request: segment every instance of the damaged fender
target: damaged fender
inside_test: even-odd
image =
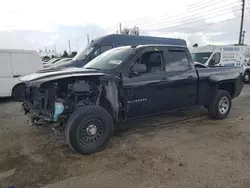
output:
[[[50,74],[50,72],[38,73],[21,78],[21,81],[26,84],[25,99],[23,106],[25,112],[31,114],[33,120],[37,122],[48,122],[54,124],[59,122],[59,124],[65,123],[68,118],[79,106],[93,105],[97,105],[108,111],[114,120],[118,121],[119,117],[119,106],[118,91],[116,79],[108,74],[91,71],[84,71],[76,69],[71,69],[67,71],[65,70],[55,74]]]

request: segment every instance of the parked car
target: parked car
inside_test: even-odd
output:
[[[24,112],[29,115],[31,124],[38,125],[49,125],[56,130],[65,130],[65,137],[68,144],[76,151],[83,154],[87,154],[99,151],[105,147],[113,133],[115,128],[115,124],[132,119],[144,117],[169,111],[181,109],[196,106],[205,106],[208,110],[209,115],[213,118],[218,119],[225,119],[231,110],[231,100],[239,95],[243,86],[242,81],[242,77],[237,68],[223,67],[205,68],[207,67],[196,69],[189,52],[186,46],[160,45],[142,45],[140,46],[128,46],[115,48],[107,51],[91,61],[82,68],[53,69],[45,70],[23,77],[21,80],[27,84],[26,96],[26,100],[23,104]]]
[[[114,34],[110,34],[112,35],[108,35],[101,37],[100,37],[94,40],[89,44],[79,53],[75,56],[71,62],[62,64],[57,66],[58,67],[82,67],[90,61],[104,52],[110,49],[121,46],[131,45],[135,45],[156,44],[161,44],[176,45],[180,45],[185,46],[187,45],[185,40],[179,39],[158,37],[144,36],[126,35]]]
[[[44,68],[48,68],[57,67],[58,65],[62,65],[61,64],[70,62],[72,59],[73,58],[63,58],[59,60],[49,64],[45,66],[44,67]]]
[[[74,58],[62,58],[62,59],[54,63],[54,65],[57,65],[61,63],[70,61]]]
[[[43,64],[43,68],[48,68],[55,63],[61,60],[63,58],[53,58],[50,60],[45,64]]]
[[[0,71],[0,97],[7,97],[12,96],[16,100],[22,100],[24,94],[23,92],[24,84],[20,83],[19,79],[18,78],[25,75],[32,73],[43,68],[42,64],[42,60],[40,56],[36,51],[24,50],[4,49],[0,49],[0,66],[1,64]]]

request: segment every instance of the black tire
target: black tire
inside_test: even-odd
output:
[[[242,81],[246,84],[250,84],[250,72],[245,72],[244,75],[243,80],[245,81]]]
[[[114,131],[114,125],[113,120],[110,114],[104,109],[98,106],[89,105],[91,106],[86,106],[78,108],[69,118],[66,125],[65,134],[66,143],[73,149],[77,152],[83,154],[89,154],[93,153],[98,152],[104,149],[112,135]],[[91,130],[87,130],[94,125],[96,128],[96,134],[90,134]]]
[[[12,96],[15,101],[23,102],[25,99],[25,85],[23,84],[18,84],[15,86],[14,87],[12,91]]]
[[[208,112],[210,117],[217,119],[223,119],[227,117],[230,111],[231,107],[232,101],[230,93],[224,90],[217,90],[213,99],[210,105],[209,104]],[[228,103],[228,108],[222,107],[222,105],[220,105],[220,101],[222,100]],[[223,111],[224,113],[221,112]]]

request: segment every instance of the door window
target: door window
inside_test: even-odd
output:
[[[111,45],[104,45],[100,47],[100,54],[110,49],[112,49],[113,46]]]
[[[220,52],[216,52],[216,54],[215,52],[211,59],[209,63],[209,66],[212,66],[220,63],[221,55],[221,53]]]
[[[96,57],[106,51],[113,48],[113,46],[111,45],[104,45],[100,46],[96,51],[95,50],[94,57]]]
[[[139,57],[136,61],[130,68],[130,72],[132,72],[133,66],[136,64],[142,64],[146,66],[146,71],[144,73],[140,73],[143,74],[154,73],[163,72],[163,52],[159,51],[155,52],[156,51],[152,52],[148,52],[144,53],[141,57]]]
[[[169,64],[166,64],[166,71],[185,71],[189,69],[191,69],[190,68],[186,52],[182,50],[172,50],[170,49],[167,54],[167,58],[169,62]]]

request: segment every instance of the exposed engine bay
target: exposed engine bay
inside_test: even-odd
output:
[[[47,81],[40,84],[36,84],[28,83],[26,88],[25,95],[25,103],[24,101],[23,106],[25,113],[29,115],[29,121],[31,125],[45,126],[49,125],[56,129],[64,129],[65,124],[69,116],[74,112],[76,108],[80,106],[93,105],[97,105],[102,106],[114,116],[117,117],[119,105],[118,100],[118,93],[116,84],[111,80],[104,80],[100,77],[94,77],[91,76],[87,77],[68,77],[61,79]]]

